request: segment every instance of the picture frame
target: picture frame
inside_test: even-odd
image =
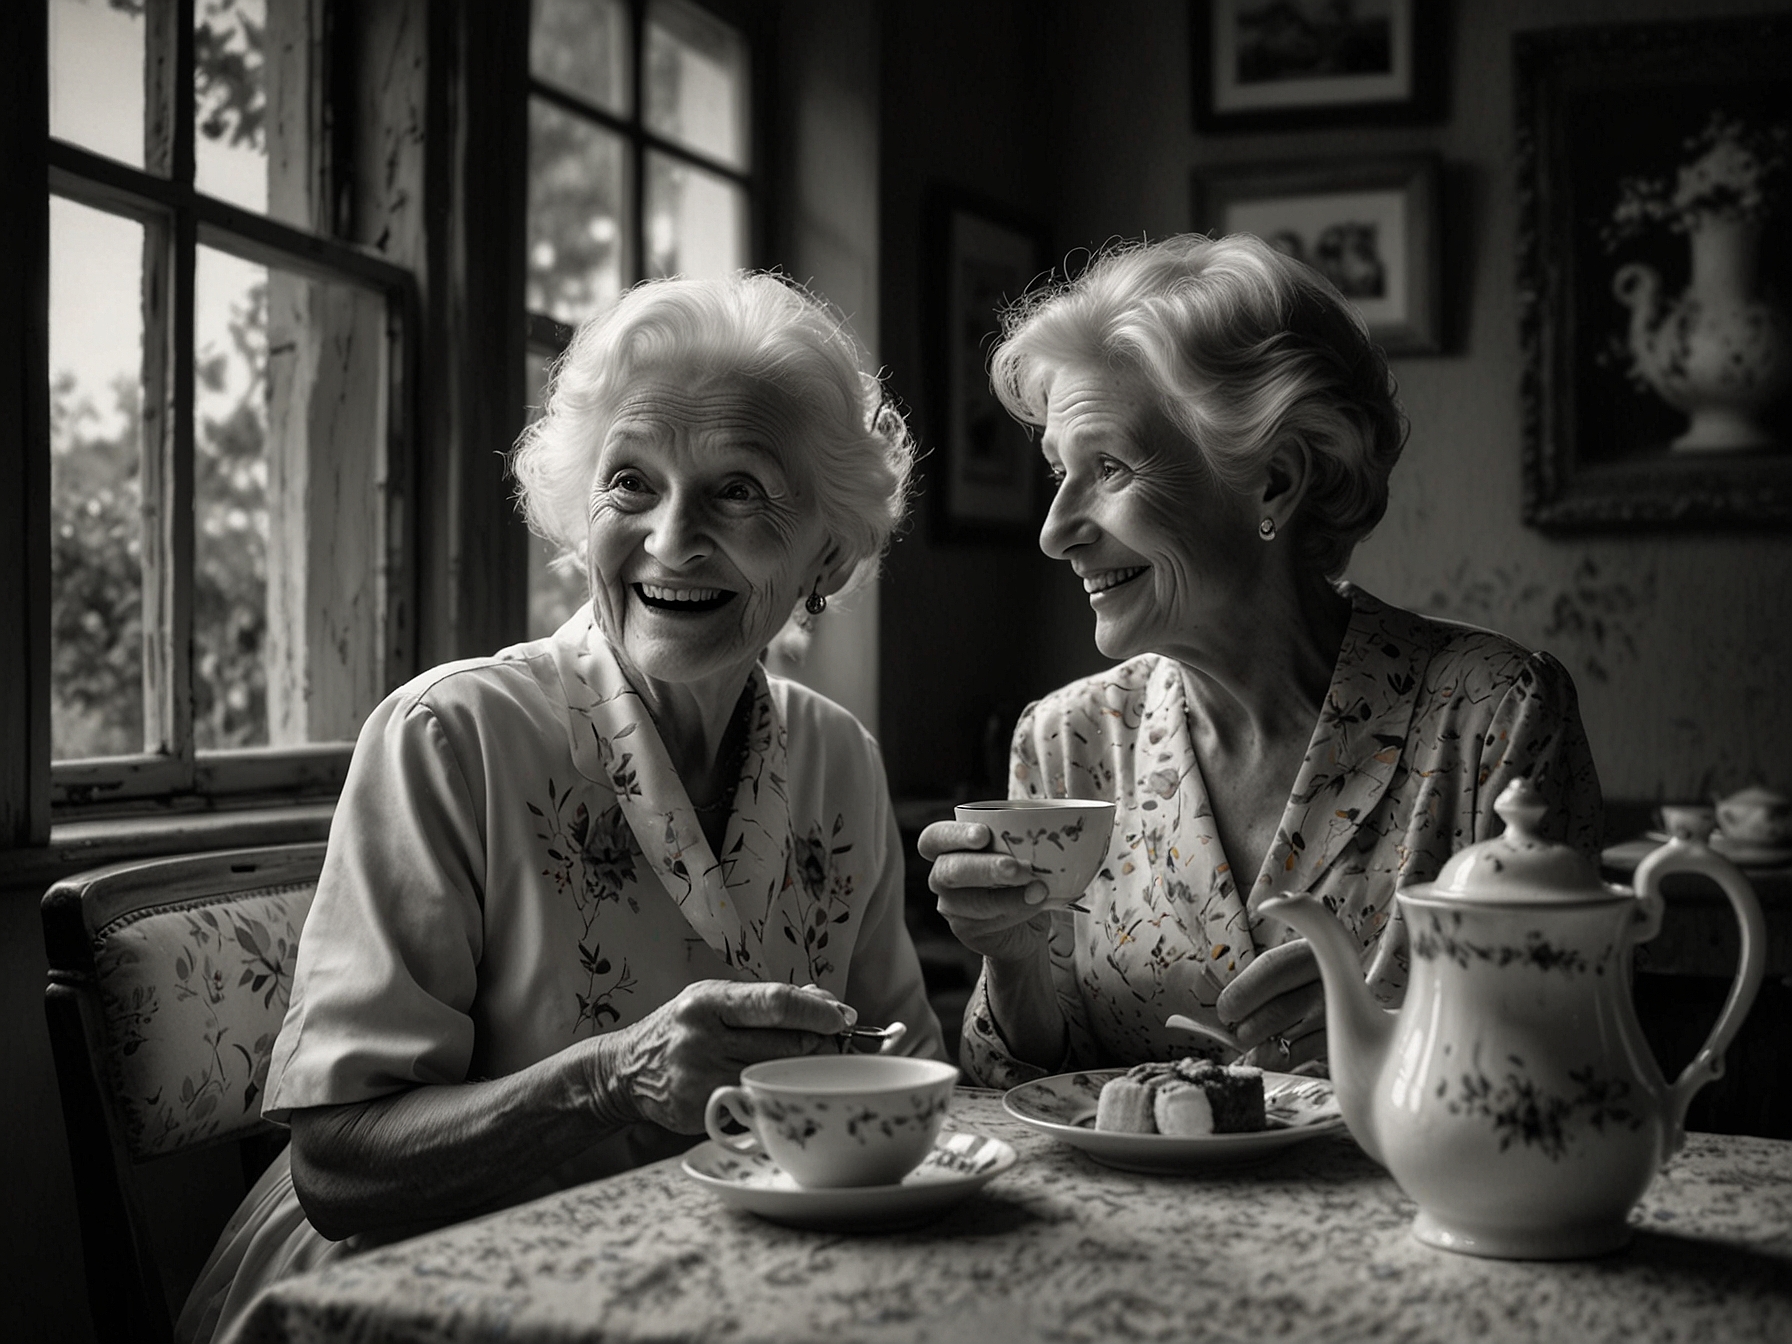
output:
[[[1044,229],[1022,215],[964,193],[938,191],[929,202],[933,287],[927,325],[933,336],[932,416],[937,449],[928,461],[931,535],[945,541],[1031,541],[1037,532],[1041,459],[1036,440],[1008,414],[989,386],[988,359],[1000,332],[999,313],[1050,271]]]
[[[1792,118],[1786,110],[1784,71],[1792,65],[1792,17],[1567,28],[1514,34],[1520,232],[1519,285],[1524,520],[1557,532],[1660,528],[1785,527],[1792,520]]]
[[[1391,125],[1436,121],[1444,116],[1446,7],[1441,0],[1191,0],[1190,25],[1195,127],[1202,132],[1268,131],[1349,125]]]
[[[1443,349],[1441,233],[1441,162],[1436,155],[1419,154],[1384,158],[1218,169],[1196,174],[1193,193],[1196,228],[1210,234],[1253,233],[1314,266],[1334,282],[1362,313],[1373,339],[1390,355],[1431,354]]]

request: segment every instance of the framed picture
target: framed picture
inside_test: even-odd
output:
[[[1520,227],[1519,287],[1526,522],[1550,529],[1692,525],[1785,526],[1792,518],[1792,183],[1792,103],[1786,98],[1786,71],[1792,68],[1792,17],[1773,16],[1697,23],[1574,28],[1515,35]]]
[[[1440,164],[1435,155],[1223,170],[1198,175],[1194,184],[1196,227],[1209,234],[1252,233],[1319,269],[1359,308],[1377,342],[1390,354],[1434,353],[1441,349]]]
[[[937,194],[931,203],[934,292],[929,327],[934,334],[933,421],[939,441],[930,471],[934,535],[946,540],[1031,539],[1038,528],[1037,496],[1042,470],[1038,445],[1006,411],[990,389],[986,364],[1000,330],[999,313],[1049,270],[1042,231],[1016,215],[960,195]]]
[[[1280,130],[1349,124],[1392,124],[1437,120],[1443,115],[1444,7],[1440,0],[1192,0],[1191,24],[1195,125],[1202,131]]]

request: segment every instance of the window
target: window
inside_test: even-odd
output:
[[[55,804],[334,786],[362,719],[408,665],[407,624],[393,615],[407,600],[406,454],[411,434],[403,374],[416,288],[411,271],[336,236],[343,129],[332,113],[328,14],[323,0],[49,0],[50,750]]]
[[[752,47],[744,28],[689,0],[534,0],[531,6],[526,284],[529,406],[539,406],[549,364],[565,347],[574,326],[642,277],[715,274],[751,264],[761,191],[754,147]],[[533,538],[529,566],[530,636],[549,634],[585,597],[585,577],[551,568],[552,548]]]

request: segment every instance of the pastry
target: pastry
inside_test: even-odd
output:
[[[1099,1093],[1095,1128],[1102,1131],[1149,1134],[1157,1132],[1154,1114],[1154,1099],[1158,1086],[1176,1078],[1174,1067],[1168,1064],[1148,1063],[1134,1066],[1127,1073],[1108,1080]]]
[[[1209,1061],[1192,1059],[1178,1062],[1174,1077],[1159,1086],[1154,1097],[1153,1117],[1158,1133],[1181,1137],[1260,1131],[1266,1127],[1264,1084],[1261,1070],[1243,1065],[1220,1066]]]

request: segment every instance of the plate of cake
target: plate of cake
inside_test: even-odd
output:
[[[1321,1135],[1345,1132],[1330,1081],[1187,1058],[1173,1063],[1147,1063],[1128,1069],[1089,1070],[1052,1076],[1013,1088],[1004,1095],[1004,1109],[1027,1126],[1082,1150],[1101,1163],[1124,1170],[1147,1172],[1185,1172],[1261,1161],[1287,1147]]]

